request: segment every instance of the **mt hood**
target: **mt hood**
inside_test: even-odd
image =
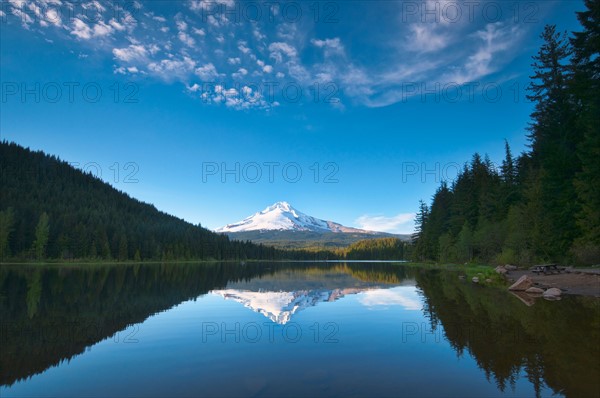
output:
[[[305,214],[295,209],[288,202],[277,202],[260,212],[248,217],[241,221],[227,225],[217,229],[216,232],[225,233],[252,231],[307,231],[325,233],[329,232],[340,233],[352,233],[375,234],[376,232],[343,226],[337,223],[316,218]]]

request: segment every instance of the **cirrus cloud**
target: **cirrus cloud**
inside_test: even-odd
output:
[[[393,233],[406,234],[412,233],[414,229],[414,223],[415,213],[401,213],[397,215],[389,217],[382,215],[365,215],[361,216],[355,220],[355,223],[359,228],[368,230]]]

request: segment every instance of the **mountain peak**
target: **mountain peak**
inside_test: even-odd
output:
[[[280,209],[284,211],[291,211],[295,209],[287,202],[285,201],[278,201],[264,210],[263,213],[275,210],[276,209]]]
[[[230,233],[252,231],[306,231],[322,233],[331,232],[347,232],[370,233],[373,232],[353,228],[345,227],[339,224],[310,216],[303,213],[294,208],[287,201],[279,201],[264,209],[264,210],[235,223],[227,225],[216,230],[216,232]]]
[[[222,297],[227,300],[232,300],[240,303],[253,311],[261,314],[278,324],[284,325],[290,321],[293,315],[307,308],[312,307],[324,302],[331,302],[339,299],[347,295],[359,293],[377,289],[377,287],[350,287],[348,288],[324,289],[289,291],[258,291],[231,289],[217,290],[212,290],[211,293]]]

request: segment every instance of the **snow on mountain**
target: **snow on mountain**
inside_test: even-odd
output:
[[[301,290],[288,292],[284,291],[253,291],[232,289],[218,290],[213,290],[211,293],[219,295],[228,300],[232,300],[243,304],[245,307],[263,315],[276,323],[283,325],[290,321],[292,316],[302,310],[316,305],[321,302],[329,302],[334,301],[348,294],[354,294],[369,290],[369,288],[342,288],[344,289],[322,290],[324,289],[312,290]]]
[[[243,220],[217,229],[216,232],[226,233],[250,231],[271,230],[305,231],[320,232],[365,233],[372,233],[374,232],[344,226],[337,223],[316,218],[305,214],[295,209],[288,202],[277,202],[260,212],[248,217]]]

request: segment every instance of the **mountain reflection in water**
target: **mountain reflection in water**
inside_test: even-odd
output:
[[[472,357],[476,365],[495,386],[497,395],[509,395],[524,382],[538,395],[551,393],[568,396],[600,396],[600,312],[597,298],[568,297],[558,302],[539,301],[530,308],[501,289],[477,286],[460,280],[456,272],[385,263],[356,263],[338,264],[306,263],[280,264],[250,263],[243,266],[223,263],[201,264],[161,264],[38,266],[3,266],[0,271],[0,392],[4,396],[27,387],[35,374],[44,374],[51,368],[69,367],[71,359],[87,357],[86,349],[133,325],[146,324],[153,315],[165,312],[176,314],[179,304],[207,298],[220,296],[235,306],[248,308],[247,317],[255,311],[280,326],[293,322],[308,323],[331,310],[347,316],[339,329],[347,332],[346,338],[362,339],[378,361],[386,354],[392,362],[394,351],[382,354],[384,345],[394,343],[378,338],[378,331],[364,326],[375,319],[393,327],[388,331],[398,342],[405,338],[405,326],[418,320],[404,311],[420,315],[430,333],[441,337],[458,358]],[[369,386],[372,395],[397,395],[401,384],[410,385],[399,372],[397,384]],[[333,382],[321,383],[316,395],[338,394],[346,391]],[[427,344],[413,345],[415,360],[426,353]],[[445,369],[456,365],[439,358],[430,365]],[[362,358],[367,362],[354,364],[365,372],[382,372],[368,367],[369,358]],[[454,390],[435,390],[441,395],[460,390],[461,386],[453,386]],[[405,387],[404,394],[417,393],[422,390]],[[223,347],[213,346],[215,358]],[[206,385],[205,395],[216,393]],[[235,307],[226,306],[236,317]],[[279,354],[267,351],[264,356]],[[356,392],[367,396],[368,391]],[[364,376],[375,378],[375,373]]]

